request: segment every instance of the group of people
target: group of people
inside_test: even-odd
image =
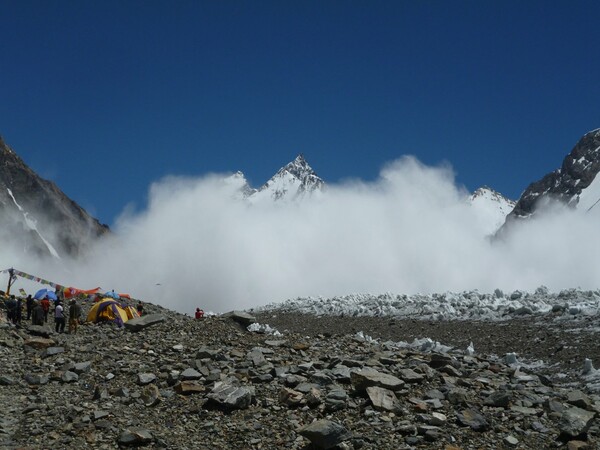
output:
[[[47,323],[51,305],[49,300],[46,296],[40,300],[34,300],[30,294],[25,300],[26,316],[27,321],[31,320],[32,325],[43,325]],[[21,324],[23,320],[23,299],[11,295],[5,302],[7,313],[7,320],[14,324]],[[82,313],[81,305],[73,299],[69,302],[68,314],[69,320],[69,333],[76,333],[78,328]],[[54,304],[54,309],[55,331],[63,334],[66,326],[66,313],[63,301],[60,297]]]

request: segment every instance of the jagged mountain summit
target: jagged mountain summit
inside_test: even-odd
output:
[[[51,256],[57,258],[65,256],[81,256],[94,239],[108,233],[108,227],[101,224],[76,203],[65,195],[54,183],[41,178],[0,138],[0,241],[4,247],[12,246],[17,251],[36,256]]]
[[[498,192],[487,186],[483,186],[475,191],[469,198],[469,202],[475,212],[478,219],[486,234],[490,235],[496,232],[503,224],[508,214],[514,209],[516,202],[507,198]]]
[[[299,200],[321,194],[325,186],[325,182],[315,173],[301,153],[294,160],[283,167],[268,181],[258,189],[252,188],[242,172],[238,171],[225,179],[226,183],[234,187],[236,192],[236,198],[248,200],[250,203],[275,202]],[[484,186],[473,193],[467,200],[475,212],[477,218],[486,234],[493,234],[504,222],[506,217],[515,206],[515,202],[505,197],[491,188]]]
[[[240,197],[246,199],[252,203],[258,203],[266,201],[277,201],[277,202],[298,200],[308,196],[317,195],[323,190],[325,183],[315,172],[307,162],[303,155],[299,154],[294,160],[283,167],[270,179],[263,185],[257,189],[252,188],[248,183],[242,172],[239,171],[227,178],[227,183],[234,185],[239,193]]]
[[[253,202],[263,201],[263,199],[270,199],[275,201],[292,200],[305,197],[321,191],[324,185],[324,181],[317,175],[307,162],[301,153],[294,160],[283,167],[268,181],[248,198]]]
[[[515,220],[527,218],[535,214],[536,209],[551,200],[558,201],[571,207],[588,211],[594,207],[600,199],[600,182],[596,176],[600,169],[600,128],[586,133],[578,142],[572,150],[564,159],[560,168],[546,175],[541,179],[529,185],[523,193],[512,211],[507,217],[504,227]]]

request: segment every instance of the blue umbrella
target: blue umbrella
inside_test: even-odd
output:
[[[41,289],[35,293],[34,298],[40,300],[38,299],[42,299],[45,297],[52,300],[57,300],[57,296],[56,296],[55,292],[47,289]]]

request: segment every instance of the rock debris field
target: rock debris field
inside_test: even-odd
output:
[[[137,447],[175,449],[458,449],[543,448],[596,449],[600,446],[598,375],[588,358],[598,362],[598,316],[567,317],[567,312],[557,310],[501,322],[469,321],[421,321],[403,318],[314,316],[276,309],[195,319],[146,303],[147,315],[138,326],[119,328],[111,324],[84,324],[75,335],[57,334],[49,328],[0,323],[0,449],[107,449]],[[248,331],[247,326],[254,321],[264,325],[252,327],[263,332]],[[266,324],[281,331],[275,334]]]

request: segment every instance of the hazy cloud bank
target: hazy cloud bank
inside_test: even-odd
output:
[[[123,213],[115,229],[115,237],[97,247],[94,258],[71,265],[68,281],[83,288],[99,285],[190,313],[198,306],[215,311],[244,308],[300,296],[331,296],[352,293],[404,293],[458,291],[477,288],[483,291],[523,289],[532,290],[543,284],[554,290],[572,287],[597,288],[600,277],[600,236],[596,233],[599,215],[574,212],[556,206],[514,229],[507,240],[492,244],[486,237],[481,222],[467,202],[468,192],[456,184],[451,167],[426,167],[410,156],[386,165],[377,181],[368,183],[357,180],[329,186],[326,195],[296,203],[250,204],[236,199],[234,187],[222,181],[224,175],[213,175],[195,179],[168,177],[151,186],[147,211],[136,213]]]

